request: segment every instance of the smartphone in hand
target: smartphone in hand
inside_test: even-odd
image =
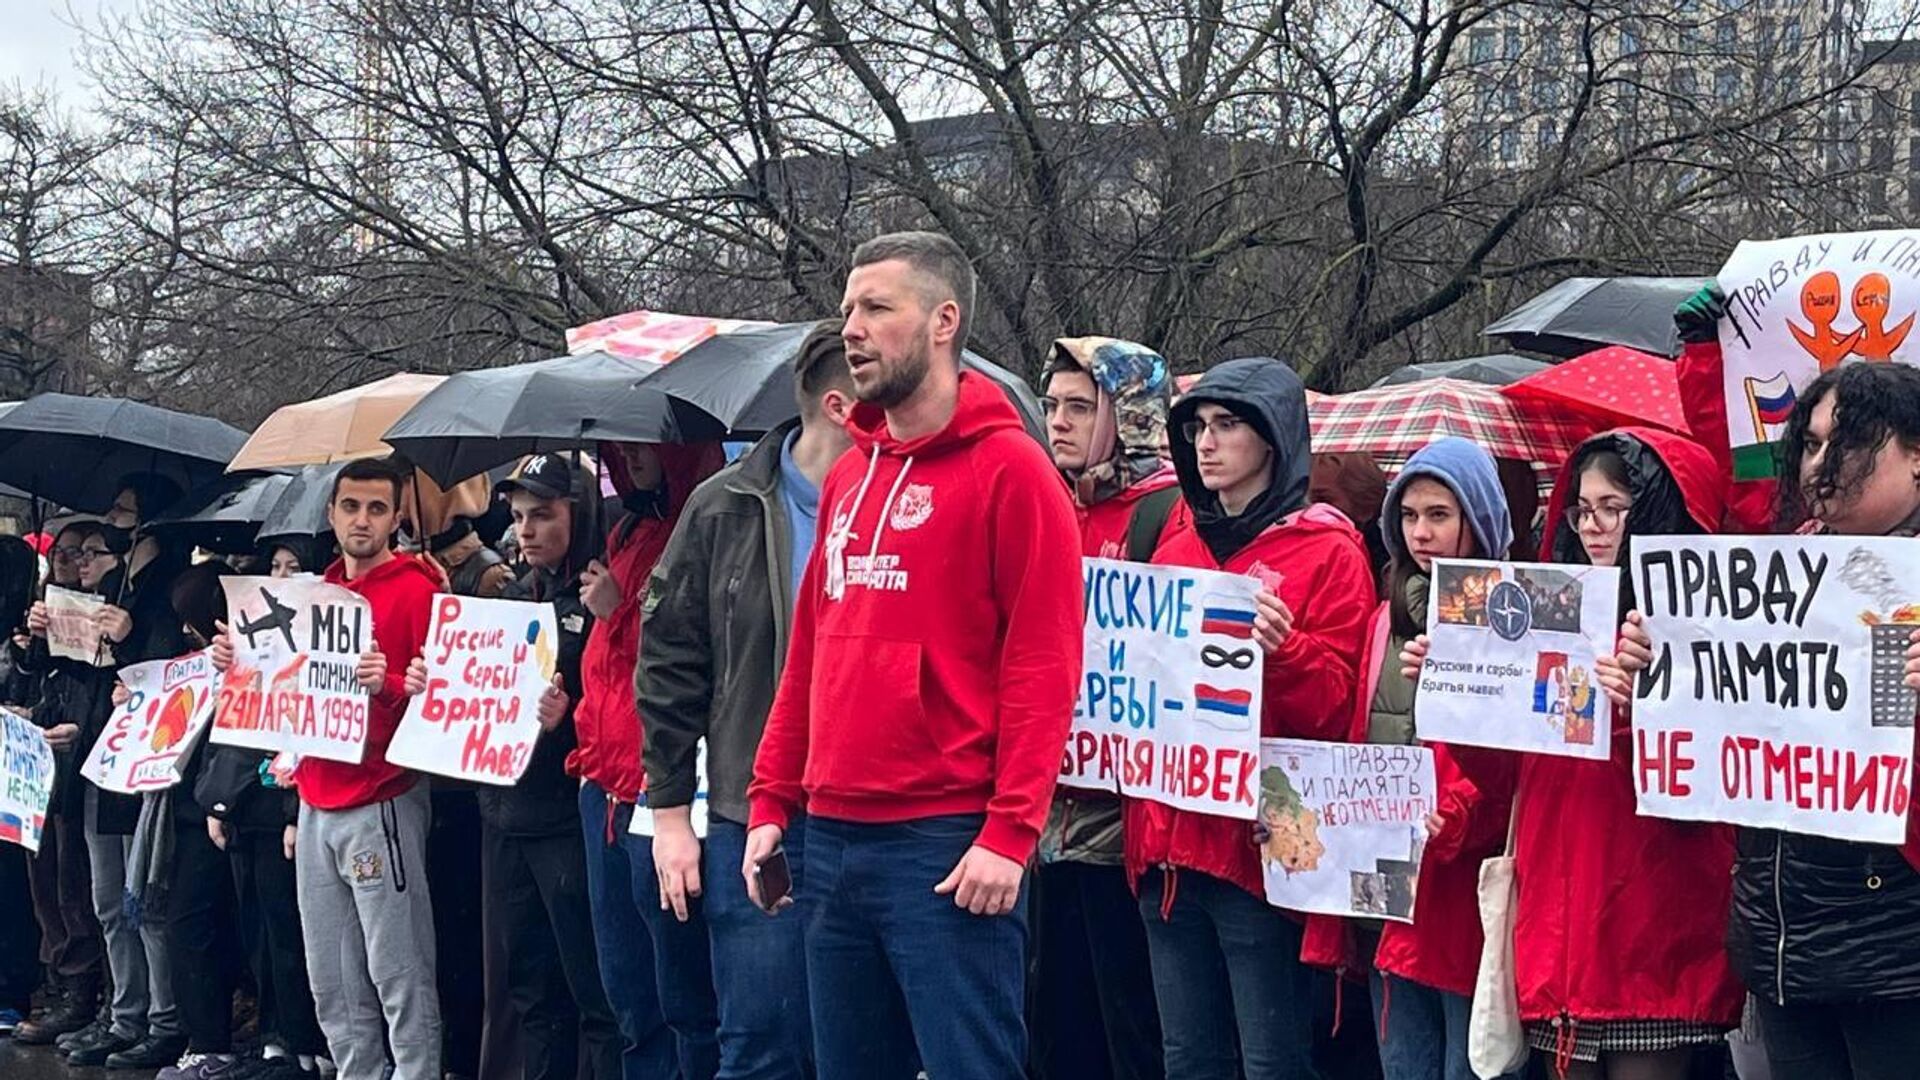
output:
[[[757,862],[754,871],[758,883],[761,909],[769,914],[777,913],[784,901],[790,900],[793,885],[789,860],[782,846]]]

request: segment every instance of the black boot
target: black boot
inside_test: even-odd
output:
[[[26,1045],[51,1045],[61,1036],[82,1030],[90,1024],[97,1014],[98,1002],[74,994],[66,998],[59,1004],[40,1017],[21,1023],[14,1033],[14,1041]]]
[[[152,1070],[174,1065],[187,1050],[188,1040],[184,1035],[157,1037],[150,1035],[135,1046],[110,1054],[105,1060],[106,1068],[113,1070],[129,1069]]]

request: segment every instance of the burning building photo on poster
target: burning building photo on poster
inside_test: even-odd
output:
[[[1488,626],[1487,605],[1489,594],[1504,579],[1500,567],[1454,566],[1441,566],[1434,581],[1438,621],[1443,624],[1482,627]]]

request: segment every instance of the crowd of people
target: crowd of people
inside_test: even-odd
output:
[[[1469,1020],[1483,952],[1476,884],[1483,860],[1511,852],[1517,880],[1512,978],[1536,1074],[1587,1080],[1910,1078],[1920,1046],[1920,829],[1903,849],[1638,815],[1630,776],[1631,682],[1651,652],[1627,582],[1617,651],[1599,664],[1616,727],[1611,761],[1431,744],[1439,785],[1412,923],[1299,915],[1266,902],[1254,825],[1143,800],[1055,786],[1082,670],[1083,555],[1227,572],[1256,578],[1262,735],[1411,745],[1434,559],[1472,557],[1626,566],[1638,536],[1803,530],[1906,537],[1920,530],[1920,370],[1889,364],[1842,365],[1804,388],[1787,427],[1782,481],[1734,484],[1726,453],[1713,289],[1677,312],[1693,436],[1635,427],[1595,433],[1562,466],[1542,518],[1530,470],[1457,437],[1434,441],[1390,477],[1365,455],[1313,456],[1301,380],[1272,357],[1221,362],[1177,399],[1167,359],[1134,343],[1092,336],[1058,341],[1042,388],[1047,444],[1035,441],[1001,388],[963,368],[975,279],[957,244],[935,234],[902,232],[860,246],[838,318],[823,321],[793,359],[799,414],[726,464],[721,445],[616,445],[528,457],[499,487],[497,509],[431,537],[408,536],[401,468],[371,459],[341,469],[328,508],[331,536],[274,540],[247,560],[198,558],[145,526],[178,492],[150,476],[129,477],[110,514],[63,524],[46,556],[48,581],[99,596],[113,666],[51,657],[35,552],[19,539],[0,539],[0,602],[18,626],[6,655],[5,700],[33,715],[61,763],[41,851],[0,847],[0,1027],[79,1066],[160,1070],[164,1080],[714,1079],[1151,1080],[1455,1080],[1469,1076]],[[208,648],[217,669],[234,662],[220,578],[234,572],[323,575],[371,605],[374,642],[355,672],[370,698],[369,743],[358,765],[205,743],[170,790],[129,797],[98,790],[76,772],[122,694],[113,667]],[[384,753],[410,697],[425,689],[423,642],[436,592],[552,602],[560,635],[558,674],[540,700],[538,748],[511,787],[461,784],[395,767]],[[257,1004],[257,1039],[236,1036],[240,989]]]

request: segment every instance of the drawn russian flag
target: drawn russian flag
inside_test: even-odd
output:
[[[23,821],[19,816],[8,813],[0,813],[0,841],[7,841],[24,845],[26,835]],[[36,815],[34,829],[36,833],[43,827],[44,818]]]
[[[1209,712],[1238,717],[1247,717],[1250,712],[1252,694],[1250,690],[1232,690],[1216,688],[1204,683],[1197,683],[1194,688],[1195,704],[1198,711]]]
[[[1757,425],[1777,426],[1787,421],[1797,401],[1794,388],[1785,373],[1778,373],[1773,377],[1763,380],[1747,377],[1743,381]]]
[[[1201,631],[1205,635],[1218,635],[1249,641],[1253,635],[1255,613],[1249,609],[1209,606],[1203,605]]]

